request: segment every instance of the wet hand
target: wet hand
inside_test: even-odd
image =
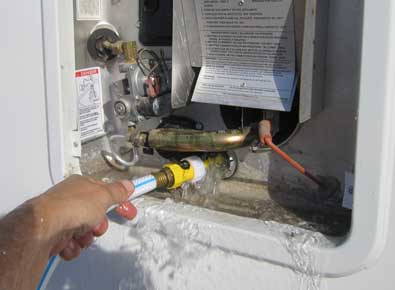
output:
[[[52,188],[47,192],[41,196],[31,201],[35,206],[45,229],[45,238],[49,240],[50,256],[59,254],[64,260],[71,260],[78,257],[82,249],[89,247],[92,243],[95,237],[103,235],[108,229],[108,221],[106,217],[106,213],[109,208],[114,205],[119,205],[116,211],[122,216],[130,220],[136,216],[137,210],[131,203],[127,201],[134,190],[133,182],[128,181],[124,181],[108,184],[90,177],[77,176],[73,176]]]

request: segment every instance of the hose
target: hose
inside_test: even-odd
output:
[[[162,170],[146,176],[132,180],[135,189],[130,199],[130,201],[138,198],[157,189],[164,188],[174,189],[179,187],[183,184],[189,182],[200,182],[206,176],[207,172],[206,168],[209,166],[210,162],[214,162],[214,160],[209,160],[204,161],[198,157],[194,156],[182,160],[180,163],[172,163],[164,165]],[[45,290],[50,280],[50,279],[61,260],[60,256],[54,256],[50,258],[43,275],[36,290]],[[110,207],[107,212],[108,213],[115,209],[118,206]]]

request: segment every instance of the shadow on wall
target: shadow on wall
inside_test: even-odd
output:
[[[348,1],[331,1],[329,12],[329,24],[324,103],[324,110],[302,126],[298,133],[283,149],[312,172],[317,175],[332,176],[342,183],[344,182],[344,171],[352,172],[355,161],[356,126],[360,79],[360,71],[363,19],[363,1],[356,0]],[[304,219],[331,228],[330,233],[337,236],[344,235],[348,232],[351,221],[351,212],[342,209],[342,186],[335,192],[315,191],[312,183],[293,169],[280,158],[272,153],[270,160],[268,181],[271,198],[283,206],[293,211]]]
[[[93,289],[98,290],[147,290],[154,289],[150,273],[145,271],[144,267],[138,257],[139,249],[137,244],[134,252],[134,245],[126,249],[124,245],[126,243],[122,236],[113,231],[119,229],[127,233],[133,238],[137,238],[136,242],[138,241],[139,235],[133,235],[134,231],[128,226],[128,222],[114,213],[110,213],[109,218],[113,222],[106,235],[100,239],[107,240],[111,237],[118,237],[112,243],[121,246],[118,251],[104,251],[100,245],[99,239],[88,249],[83,251],[80,258],[71,262],[61,262],[53,275],[46,290],[89,290]]]
[[[133,253],[127,252],[106,252],[100,249],[92,248],[84,252],[78,260],[71,262],[62,262],[58,267],[53,276],[46,290],[88,290],[92,289],[99,290],[145,290],[154,289],[150,274],[145,272],[143,267],[139,263],[137,257]]]
[[[136,220],[131,222],[126,222],[112,214],[110,218],[112,222],[106,235],[99,240],[89,249],[85,251],[79,259],[70,263],[61,263],[52,278],[47,290],[139,290],[162,289],[184,289],[189,288],[185,284],[188,278],[185,274],[190,271],[196,271],[195,265],[210,252],[206,246],[191,242],[194,236],[198,234],[198,229],[187,221],[180,222],[173,218],[172,210],[162,212],[163,208],[167,208],[166,203],[154,206],[147,210],[140,208],[140,213]],[[168,206],[173,207],[171,201]]]

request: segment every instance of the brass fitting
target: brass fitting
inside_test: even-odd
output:
[[[164,165],[162,170],[158,172],[153,174],[157,182],[157,187],[160,188],[175,189],[181,187],[184,183],[192,181],[199,177],[195,174],[201,175],[201,171],[198,166],[195,171],[194,166],[197,166],[196,161],[192,161],[184,160],[179,163],[169,163]],[[199,159],[202,165],[207,168],[208,164]]]
[[[102,46],[106,49],[111,50],[113,54],[119,55],[123,55],[125,58],[125,62],[129,64],[135,64],[137,61],[137,45],[135,41],[118,41],[114,43],[112,43],[108,41],[104,41]]]
[[[170,188],[174,185],[175,181],[174,180],[174,176],[170,169],[165,167],[160,171],[152,174],[155,178],[157,182],[157,188],[161,189],[166,188]]]

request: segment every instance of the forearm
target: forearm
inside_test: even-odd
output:
[[[0,219],[0,290],[35,290],[46,265],[51,255],[59,255],[66,260],[71,260],[79,256],[81,249],[85,249],[93,242],[94,238],[103,235],[107,229],[108,223],[106,216],[106,210],[113,205],[126,202],[134,189],[133,183],[129,181],[124,181],[107,184],[89,177],[72,176],[49,190],[38,198],[29,201],[2,219]],[[130,219],[134,218],[137,212],[136,208],[128,202],[121,207],[120,214]]]
[[[48,220],[44,212],[40,212],[40,208],[35,201],[29,201],[0,220],[0,290],[6,290],[10,289],[17,290],[34,290],[37,286],[50,254],[49,250],[51,241],[48,235]]]

